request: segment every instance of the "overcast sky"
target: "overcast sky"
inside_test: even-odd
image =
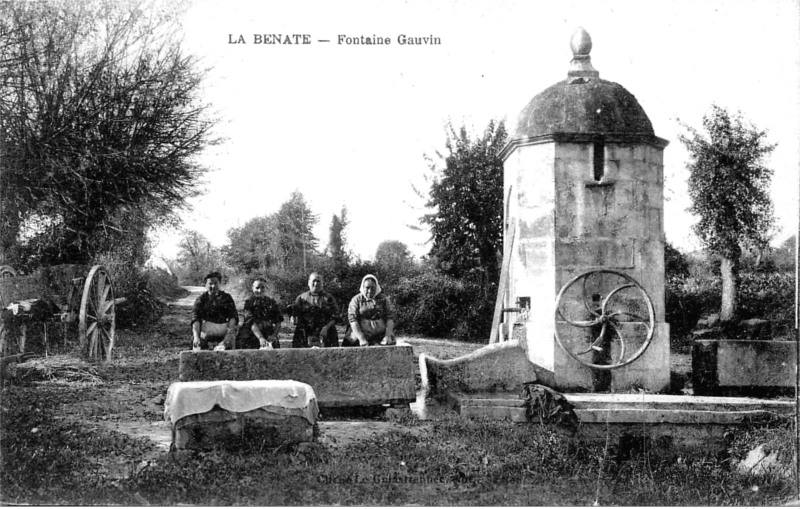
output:
[[[571,56],[568,40],[578,25],[587,29],[593,41],[592,62],[602,78],[618,83],[635,95],[652,122],[657,136],[671,141],[665,152],[665,225],[667,240],[687,250],[698,246],[688,229],[694,220],[688,213],[686,153],[677,138],[683,130],[680,121],[697,128],[712,103],[741,112],[779,145],[767,162],[775,171],[772,193],[781,229],[778,241],[797,231],[800,158],[800,9],[798,0],[656,1],[463,1],[197,0],[185,18],[185,46],[209,68],[204,94],[221,118],[217,133],[226,140],[206,153],[201,161],[212,168],[204,196],[193,201],[194,211],[185,215],[185,226],[200,231],[219,247],[227,242],[226,231],[252,218],[275,212],[296,188],[302,192],[320,219],[316,232],[324,248],[332,215],[346,206],[349,213],[348,246],[363,259],[373,258],[378,243],[390,239],[404,241],[417,257],[428,252],[427,236],[406,227],[419,221],[421,200],[413,192],[412,184],[425,189],[426,155],[442,149],[445,138],[443,126],[448,119],[481,132],[491,118],[506,119],[512,129],[519,112],[537,93],[565,78]],[[311,44],[255,44],[255,34],[308,34]],[[339,37],[389,37],[391,44],[374,46],[338,44]],[[176,254],[177,235],[161,234],[158,252],[170,258]],[[397,43],[399,36],[438,38],[441,44],[412,46]]]

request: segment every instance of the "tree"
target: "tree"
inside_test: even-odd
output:
[[[434,211],[423,216],[421,221],[430,227],[432,238],[431,257],[436,259],[440,270],[455,277],[469,277],[483,282],[485,288],[498,280],[502,258],[503,174],[503,164],[498,155],[506,143],[507,133],[504,122],[491,120],[481,137],[471,139],[465,127],[455,130],[452,124],[447,124],[446,156],[437,153],[439,162],[427,157],[433,175],[427,205]],[[440,167],[442,159],[445,166]]]
[[[689,210],[700,218],[693,229],[709,251],[721,257],[722,299],[720,318],[724,321],[736,320],[737,313],[737,292],[739,284],[739,264],[744,246],[763,251],[774,233],[773,207],[768,192],[773,171],[764,165],[764,159],[776,147],[766,141],[766,132],[745,121],[740,113],[733,115],[723,108],[712,104],[710,113],[703,117],[704,134],[684,125],[689,133],[678,138],[688,148],[690,160],[687,166],[690,172],[688,184],[692,204]]]
[[[345,230],[349,223],[347,215],[347,208],[343,205],[340,215],[333,214],[329,230],[329,238],[327,252],[332,259],[336,267],[342,267],[347,265],[350,260],[350,254],[346,248],[346,237]]]
[[[179,267],[179,276],[183,284],[202,284],[204,275],[212,271],[221,269],[221,254],[219,250],[211,244],[209,240],[202,234],[194,230],[183,230],[183,236],[178,245],[179,249],[177,260]]]
[[[306,268],[317,253],[318,239],[311,233],[319,217],[312,212],[300,191],[294,191],[288,200],[282,204],[278,211],[270,215],[251,219],[239,228],[230,228],[227,233],[229,242],[222,250],[227,260],[232,266],[245,272],[258,271],[262,273],[270,269],[293,272],[306,272]]]
[[[665,269],[665,274],[667,278],[679,277],[679,278],[688,276],[690,264],[685,255],[668,242],[666,242],[664,247]]]
[[[786,272],[795,272],[796,254],[796,234],[793,234],[782,242],[779,246],[773,249],[769,256],[770,264],[774,269],[774,270]]]
[[[413,258],[407,246],[403,242],[395,240],[387,240],[380,243],[377,248],[375,256],[375,262],[386,282],[392,282],[408,273],[413,266]]]
[[[291,195],[288,201],[283,203],[275,216],[277,225],[277,260],[281,267],[288,268],[302,268],[303,272],[307,272],[307,265],[309,254],[316,252],[319,240],[313,235],[312,230],[319,220],[318,216],[312,212],[302,193],[296,190]]]
[[[263,273],[275,264],[277,221],[275,215],[252,218],[239,228],[230,228],[227,233],[229,241],[227,245],[223,247],[224,256],[230,265],[246,273],[257,271]]]
[[[28,2],[14,0],[0,3],[0,156],[3,162],[0,177],[0,256],[6,257],[23,252],[44,264],[89,262],[101,249],[127,236],[141,236],[143,230],[175,217],[173,211],[186,205],[186,199],[198,193],[198,179],[205,171],[194,159],[210,142],[213,123],[206,106],[200,102],[200,87],[203,74],[194,58],[185,54],[174,36],[178,12],[167,7],[155,8],[140,2],[115,3],[109,0]]]

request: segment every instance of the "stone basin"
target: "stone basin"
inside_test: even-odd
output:
[[[706,339],[694,341],[692,355],[692,372],[694,393],[700,395],[738,395],[767,396],[793,393],[795,385],[797,345],[796,341]]]

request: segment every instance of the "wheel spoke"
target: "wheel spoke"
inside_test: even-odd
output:
[[[96,276],[97,287],[96,288],[96,295],[99,301],[104,293],[105,289],[105,273],[99,271]]]
[[[97,353],[97,331],[95,326],[91,332],[87,334],[89,336],[90,352],[90,356],[96,357]]]
[[[571,320],[564,315],[560,308],[557,311],[562,320],[573,326],[583,328],[588,328],[597,325],[601,323],[599,318],[592,320],[583,320],[575,321]]]
[[[110,333],[110,330],[103,327],[101,330],[102,331],[104,336],[110,341],[112,340],[112,337]]]
[[[615,334],[619,341],[620,347],[620,352],[616,361],[617,364],[621,363],[624,359],[626,348],[626,344],[618,328],[611,324],[611,326],[614,330]]]
[[[93,282],[88,295],[88,303],[92,308],[96,314],[99,314],[97,306],[96,299],[94,298],[96,291],[96,287],[94,283],[95,282]]]

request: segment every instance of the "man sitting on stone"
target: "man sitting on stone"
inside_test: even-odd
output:
[[[322,276],[315,272],[309,275],[308,283],[309,291],[303,293],[297,298],[292,306],[292,321],[296,326],[292,344],[292,348],[317,347],[322,343],[326,347],[339,347],[338,336],[335,326],[338,317],[339,309],[334,297],[323,289],[324,284]]]
[[[265,294],[266,290],[266,279],[259,277],[253,280],[252,287],[253,295],[245,301],[243,312],[243,322],[238,331],[235,348],[240,349],[265,349],[280,348],[278,337],[279,328],[283,318],[278,303]]]
[[[209,342],[219,342],[214,350],[226,350],[225,341],[233,339],[238,321],[238,315],[233,298],[227,293],[219,289],[222,278],[220,272],[211,272],[205,276],[204,281],[206,292],[197,298],[194,304],[191,324],[193,336],[193,350],[210,349]]]

